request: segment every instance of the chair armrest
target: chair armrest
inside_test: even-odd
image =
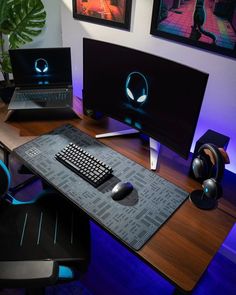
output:
[[[51,285],[55,283],[58,279],[59,267],[57,262],[52,260],[37,260],[35,261],[0,261],[0,286],[9,287],[39,287]]]

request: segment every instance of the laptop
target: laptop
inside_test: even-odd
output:
[[[71,59],[70,48],[39,48],[35,49],[13,49],[9,50],[10,57],[15,86],[15,90],[7,109],[12,111],[17,110],[36,110],[41,109],[54,111],[58,109],[62,111],[68,109],[72,110],[73,104],[72,76],[71,65]]]

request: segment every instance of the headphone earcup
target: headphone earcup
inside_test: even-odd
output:
[[[200,179],[204,179],[208,177],[209,175],[209,160],[204,157],[199,155],[199,156],[194,159],[192,163],[192,170],[195,177],[195,178]]]
[[[202,185],[204,193],[208,198],[218,199],[219,198],[222,196],[222,190],[221,186],[214,178],[210,178],[205,180]]]

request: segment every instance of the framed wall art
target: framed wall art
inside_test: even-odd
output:
[[[80,20],[108,26],[115,27],[128,30],[130,29],[130,24],[131,12],[132,0],[73,0],[73,17]]]
[[[151,29],[151,34],[179,42],[202,48],[225,55],[233,57],[236,57],[236,0],[154,0],[153,9]]]

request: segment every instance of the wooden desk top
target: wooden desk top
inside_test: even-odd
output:
[[[188,200],[184,203],[159,231],[147,242],[141,250],[134,253],[152,267],[176,286],[185,291],[192,291],[206,268],[236,221],[236,203],[234,196],[236,189],[236,175],[227,171],[223,182],[223,186],[225,193],[224,197],[220,201],[217,209],[209,211],[204,211],[197,208]],[[81,112],[81,100],[74,98],[74,107],[82,119],[64,120],[39,121],[3,122],[7,112],[7,107],[0,101],[0,140],[10,151],[34,138],[52,130],[66,123],[70,123],[92,136],[101,133],[125,129],[126,126],[111,119],[104,119],[98,122],[83,116]],[[163,146],[161,149],[157,173],[162,177],[190,192],[194,189],[200,188],[200,184],[188,176],[190,160],[186,161],[181,158]],[[105,144],[149,169],[149,149],[137,136],[131,135],[127,136],[99,139]]]

